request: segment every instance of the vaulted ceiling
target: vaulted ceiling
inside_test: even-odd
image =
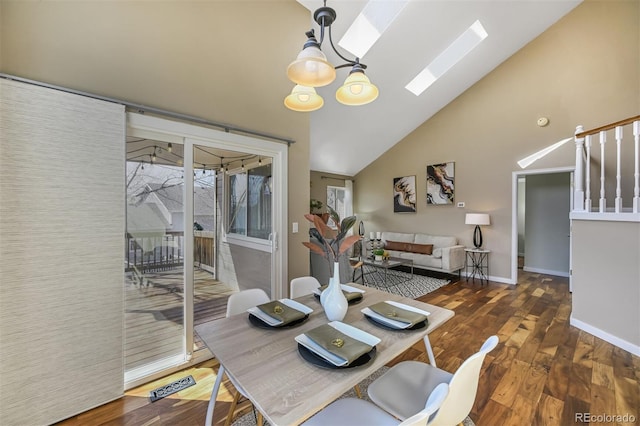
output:
[[[311,113],[311,170],[348,175],[355,175],[471,86],[577,6],[582,0],[410,0],[369,51],[360,60],[368,66],[366,73],[380,91],[378,99],[369,104],[361,106],[345,106],[335,101],[335,92],[348,74],[348,68],[338,70],[336,80],[331,84],[316,90],[325,100],[324,107]],[[488,35],[477,47],[455,65],[418,97],[404,87],[477,19],[481,22]],[[367,0],[329,0],[326,4],[336,10],[337,18],[332,27],[334,45],[349,59],[355,56],[338,47],[338,42],[356,17],[367,4]],[[318,26],[311,17],[314,11],[324,3],[319,0],[297,0],[310,10],[310,28],[315,28],[319,34]],[[331,49],[325,35],[322,49],[332,64],[337,65],[343,63]],[[300,34],[300,47],[307,38]],[[381,2],[391,0],[371,0]]]

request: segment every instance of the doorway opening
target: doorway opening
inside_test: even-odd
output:
[[[572,209],[573,199],[572,195],[574,166],[549,169],[513,171],[512,182],[512,264],[511,283],[518,284],[518,270],[570,277],[571,261],[571,239],[569,214]]]

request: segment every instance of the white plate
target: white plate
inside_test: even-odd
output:
[[[375,319],[391,327],[401,329],[405,329],[411,327],[412,325],[408,323],[391,319],[383,316],[366,307],[361,310],[363,314]],[[427,316],[431,314],[426,311],[407,305],[398,302],[392,301],[386,301],[384,302],[399,308],[418,313]]]
[[[296,341],[334,365],[339,366],[343,366],[348,364],[348,361],[343,358],[333,354],[316,343],[304,334],[301,334],[295,337]],[[338,321],[334,321],[329,323],[330,326],[350,337],[365,343],[373,347],[380,343],[381,339],[357,328],[347,324]]]
[[[282,324],[282,321],[275,318],[263,312],[260,308],[256,307],[248,308],[247,311],[260,319],[271,326],[277,326]],[[313,310],[305,305],[290,299],[279,299],[280,302],[289,307],[304,313],[306,315],[310,314]]]
[[[364,290],[344,284],[340,284],[343,291],[352,292],[365,293],[365,290]],[[317,288],[313,290],[314,294],[320,296],[321,292],[319,288]]]

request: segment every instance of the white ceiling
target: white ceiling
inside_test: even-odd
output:
[[[583,0],[411,0],[387,30],[360,61],[368,66],[366,73],[380,91],[379,99],[367,105],[355,107],[343,106],[335,100],[335,92],[349,73],[347,68],[337,70],[337,79],[330,85],[316,89],[325,101],[324,107],[311,113],[310,166],[311,170],[352,176],[356,174],[483,77],[579,4]],[[481,44],[418,97],[403,87],[476,20],[480,20],[489,35]],[[337,18],[332,27],[334,44],[339,49],[338,42],[350,24],[366,4],[367,0],[329,0],[326,5],[336,10]],[[322,47],[330,62],[336,65],[344,63],[333,53],[326,34]],[[312,12],[323,5],[321,0],[297,0]],[[319,26],[310,20],[310,28],[314,28],[319,39]],[[300,34],[300,47],[307,38]],[[344,56],[352,58],[351,54],[341,49]]]

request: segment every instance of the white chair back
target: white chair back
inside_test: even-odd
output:
[[[399,426],[430,426],[433,424],[428,420],[435,412],[439,410],[449,393],[449,386],[445,383],[441,383],[433,390],[428,399],[423,410],[416,414],[404,420]]]
[[[226,317],[241,313],[252,307],[256,306],[271,301],[265,291],[261,289],[248,289],[232,294],[228,299],[227,304]],[[205,422],[206,425],[212,425],[216,400],[223,377],[226,374],[239,394],[248,397],[246,391],[240,386],[235,378],[227,372],[222,364],[220,364],[216,379],[210,399],[207,410]],[[237,397],[235,397],[227,415],[226,425],[231,424],[237,401]]]
[[[321,286],[319,282],[315,277],[311,276],[304,276],[292,279],[290,283],[290,298],[294,299],[305,295],[310,294],[317,288]]]
[[[231,295],[227,302],[227,308],[226,315],[227,317],[244,312],[245,311],[250,308],[271,301],[264,290],[255,288],[256,289],[249,289],[240,291]]]
[[[491,336],[484,343],[479,351],[465,360],[455,373],[449,384],[449,394],[442,404],[436,415],[429,424],[435,426],[447,426],[460,424],[471,410],[476,397],[480,373],[481,368],[486,354],[495,348],[499,341],[498,336]]]

